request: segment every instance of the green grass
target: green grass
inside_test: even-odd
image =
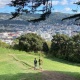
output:
[[[40,71],[36,71],[32,68],[30,67],[33,66],[33,61],[36,56],[37,59],[40,57],[38,56],[33,55],[29,54],[25,53],[27,52],[21,51],[8,49],[2,48],[0,48],[0,80],[41,80],[41,75]],[[55,59],[43,58],[42,57],[43,61],[43,69],[49,71],[55,71],[70,75],[71,76],[73,76],[79,79],[80,79],[80,66],[76,66],[78,65],[73,63],[67,62],[59,59],[53,58]]]

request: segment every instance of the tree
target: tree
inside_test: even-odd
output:
[[[75,44],[74,47],[74,60],[78,62],[80,62],[80,34],[78,34],[72,37],[72,38]]]
[[[69,37],[65,35],[61,35],[57,34],[59,35],[54,35],[52,40],[51,49],[51,54],[56,57],[64,59],[69,61],[76,62],[80,62],[80,34],[74,35],[76,36]]]
[[[43,44],[43,51],[47,53],[49,50],[48,44],[45,42]]]
[[[14,7],[15,7],[15,12],[10,13],[12,14],[12,17],[9,19],[12,19],[20,15],[25,14],[31,14],[38,13],[42,13],[40,17],[40,18],[32,20],[28,20],[30,21],[37,22],[38,21],[45,20],[47,16],[48,17],[51,13],[52,4],[52,0],[12,0],[10,4],[9,5],[9,6]],[[40,6],[43,6],[42,9],[39,9]]]
[[[23,35],[18,38],[19,40],[19,42],[16,42],[19,44],[15,44],[18,46],[19,50],[28,51],[36,51],[34,52],[38,51],[42,51],[43,49],[43,44],[45,41],[45,40],[41,38],[41,37],[36,34],[30,33]]]
[[[10,45],[4,42],[3,43],[0,39],[0,47],[6,48],[10,48]]]
[[[66,51],[65,52],[66,48],[65,50],[66,45],[66,41],[70,38],[68,36],[61,34],[63,35],[58,34],[56,35],[54,35],[52,40],[51,43],[52,41],[51,47],[51,51],[53,54],[53,55],[58,57],[65,56],[65,53]]]
[[[36,19],[30,20],[27,21],[32,22],[37,22],[43,20],[44,20],[51,14],[52,6],[52,0],[12,0],[10,4],[8,5],[11,7],[15,7],[15,12],[10,13],[12,14],[12,17],[10,19],[16,18],[18,16],[24,14],[30,14],[41,13],[40,17]],[[62,21],[68,19],[70,19],[75,18],[75,22],[76,21],[80,20],[80,13],[76,14],[73,15],[62,19]],[[77,2],[73,4],[75,4],[80,5],[80,1]],[[43,8],[41,9],[38,7],[42,6],[43,4]],[[74,11],[78,11],[76,10],[71,10]]]
[[[73,15],[62,19],[62,22],[64,20],[71,19],[75,19],[75,21],[76,21],[80,20],[80,13],[76,14]],[[73,4],[80,5],[80,1],[79,1]],[[80,24],[78,23],[77,23],[78,25]]]
[[[65,48],[66,46],[65,50],[65,54],[64,59],[68,60],[69,62],[69,60],[72,61],[71,59],[73,59],[72,56],[74,52],[73,50],[74,48],[74,41],[70,38],[64,43],[66,44]]]
[[[10,13],[12,14],[12,17],[9,19],[12,19],[16,17],[25,13],[27,14],[31,13],[29,14],[42,13],[40,17],[36,19],[30,20],[27,21],[37,22],[43,20],[44,20],[51,14],[52,4],[52,0],[12,0],[10,4],[8,5],[11,7],[15,7],[15,12]],[[61,19],[63,20],[75,18],[75,21],[80,20],[80,13],[76,14],[75,14],[66,18]],[[79,1],[73,4],[80,5],[80,1]],[[41,9],[38,8],[41,6],[43,5],[43,8]],[[78,11],[76,10],[71,10],[74,11]]]

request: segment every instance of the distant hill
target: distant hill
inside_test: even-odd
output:
[[[24,25],[28,25],[29,22],[27,20],[29,20],[29,19],[35,19],[35,18],[38,18],[39,16],[38,14],[36,15],[35,14],[33,15],[33,14],[30,14],[30,15],[23,15],[16,18],[12,20],[9,20],[10,17],[11,17],[11,14],[8,14],[8,13],[0,13],[0,24],[4,24],[5,26],[6,24],[22,24],[23,25],[24,24]],[[43,21],[44,23],[47,23],[47,24],[57,24],[58,23],[58,24],[66,24],[69,25],[74,23],[74,20],[66,20],[66,21],[61,21],[62,20],[62,18],[64,18],[71,15],[71,14],[65,14],[65,13],[56,12],[51,14],[45,21]],[[42,21],[41,22],[42,22]],[[39,23],[40,23],[40,22]]]
[[[55,23],[61,24],[65,24],[70,25],[72,23],[73,25],[74,21],[75,20],[68,20],[62,21],[62,19],[66,17],[71,16],[71,14],[64,13],[56,12],[54,13],[53,13],[49,16],[50,17],[43,22],[45,22],[49,24],[57,24]]]

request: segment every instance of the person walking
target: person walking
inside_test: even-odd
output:
[[[34,70],[36,70],[37,66],[37,61],[35,57],[34,62]]]
[[[43,62],[41,58],[40,57],[38,63],[39,61],[39,69],[42,69],[42,62]]]

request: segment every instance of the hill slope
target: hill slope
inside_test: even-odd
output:
[[[34,55],[27,54],[26,52],[18,51],[14,50],[16,51],[10,49],[0,48],[0,80],[6,80],[4,79],[9,80],[54,80],[52,79],[57,80],[57,79],[60,80],[78,80],[78,79],[80,80],[80,67],[75,64],[74,64],[67,62],[54,58],[55,59],[42,58],[44,63],[43,64],[43,71],[38,70],[34,70],[33,65],[33,61],[36,56],[37,60],[39,57]]]
[[[27,23],[27,26],[29,22],[26,21],[28,20],[38,18],[39,17],[38,13],[37,15],[30,14],[32,15],[23,15],[16,18],[12,20],[7,20],[12,16],[10,14],[6,13],[0,13],[0,24],[25,24],[26,25]],[[64,18],[68,16],[70,16],[70,14],[61,13],[57,12],[54,13],[53,13],[44,21],[42,22],[49,24],[53,24],[57,23],[62,24],[68,24],[69,25],[73,23],[74,21],[73,20],[69,21],[70,20],[64,21],[62,23],[61,19],[62,21],[62,18]]]

